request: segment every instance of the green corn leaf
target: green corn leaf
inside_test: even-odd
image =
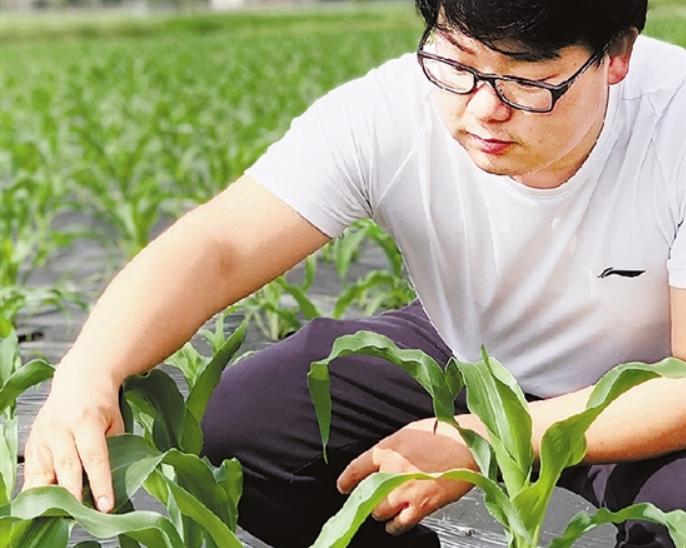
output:
[[[605,408],[625,391],[645,381],[662,376],[673,378],[686,377],[686,362],[673,358],[667,358],[655,364],[648,364],[636,362],[618,365],[603,376],[598,382],[590,396],[585,411],[553,424],[543,435],[540,451],[540,470],[538,480],[515,497],[514,504],[523,511],[530,528],[540,527],[543,520],[553,490],[564,468],[578,464],[582,460],[587,448],[585,434],[592,423]]]
[[[66,548],[68,544],[70,534],[73,526],[73,522],[65,518],[50,518],[41,517],[30,520],[19,535],[17,530],[12,536],[9,546],[13,546],[19,548]]]
[[[182,446],[182,440],[184,423],[185,407],[184,400],[176,384],[171,377],[159,369],[154,369],[143,375],[136,375],[128,378],[124,385],[126,393],[132,392],[137,395],[154,409],[152,416],[154,419],[152,435],[157,448],[163,451],[173,447],[178,448]],[[135,406],[135,399],[128,399]]]
[[[370,316],[377,312],[381,308],[383,304],[388,298],[388,294],[385,292],[380,292],[367,300],[364,309],[364,315]]]
[[[134,425],[134,413],[128,401],[125,396],[124,388],[122,385],[119,390],[118,396],[119,404],[120,411],[124,425],[124,429],[126,433],[133,433]]]
[[[74,548],[101,548],[101,544],[99,542],[92,540],[86,540],[88,541],[84,541],[77,543],[79,544],[74,545]],[[123,536],[123,535],[119,537],[127,538]],[[120,548],[122,548],[121,544],[120,543]]]
[[[497,464],[493,450],[489,443],[482,436],[470,429],[464,428],[458,422],[452,426],[455,426],[472,453],[477,463],[482,474],[492,480],[496,480],[498,471]],[[464,382],[462,374],[460,370],[459,361],[452,355],[446,365],[444,376],[453,401],[454,401],[464,388]]]
[[[227,496],[228,503],[229,525],[232,531],[236,531],[238,516],[238,506],[243,490],[243,470],[241,464],[236,458],[224,460],[219,467],[213,469],[213,473],[216,483],[223,489]]]
[[[492,446],[478,433],[470,429],[461,427],[458,420],[455,425],[462,438],[470,450],[482,474],[486,477],[494,481],[498,480],[498,464]]]
[[[18,438],[18,422],[16,417],[0,422],[0,505],[6,504],[10,499],[14,490],[16,481],[17,450]]]
[[[199,500],[185,489],[178,485],[166,477],[167,487],[174,498],[182,514],[190,518],[200,525],[213,541],[219,546],[223,548],[242,547],[241,542],[229,528],[227,524],[220,519],[216,514],[211,511]]]
[[[508,498],[498,484],[476,472],[464,469],[458,469],[441,473],[427,474],[418,472],[397,474],[380,472],[368,476],[354,489],[339,512],[327,521],[314,543],[313,548],[341,548],[347,546],[356,532],[378,504],[394,489],[411,480],[448,479],[465,481],[478,486],[483,490],[490,510],[495,512],[494,517],[504,526],[517,531],[522,538],[529,538]]]
[[[151,447],[142,437],[130,434],[124,434],[107,438],[108,451],[110,463],[113,488],[115,495],[114,511],[116,512],[123,508],[140,488],[148,477],[164,458],[164,454]]]
[[[18,359],[17,348],[18,350],[18,339],[16,333],[8,319],[0,316],[0,387],[3,387],[15,369]]]
[[[205,366],[210,360],[203,356],[193,347],[193,345],[189,342],[171,356],[166,359],[165,363],[179,369],[183,374],[189,388],[192,388],[196,381],[197,377]]]
[[[327,445],[329,440],[332,409],[332,405],[330,391],[330,378],[328,366],[328,362],[312,362],[307,376],[309,392],[314,406],[323,447],[323,460],[328,463]]]
[[[29,527],[31,523],[29,520],[23,520],[6,516],[0,516],[0,548],[14,548],[18,545],[18,541]]]
[[[154,512],[137,511],[122,515],[101,513],[82,504],[64,488],[52,485],[30,489],[19,494],[10,504],[0,507],[0,519],[5,516],[25,520],[33,520],[40,517],[71,517],[95,538],[104,539],[124,534],[146,545],[168,548],[183,548],[183,543],[172,523],[165,517]],[[28,534],[29,529],[23,534]]]
[[[144,483],[148,491],[151,484],[157,498],[170,507],[169,493],[173,493],[173,501],[182,515],[192,520],[191,526],[186,526],[184,538],[201,541],[204,526],[218,546],[234,546],[236,538],[227,526],[235,521],[237,512],[235,507],[240,493],[234,484],[241,479],[240,474],[229,477],[229,467],[241,469],[238,464],[227,464],[224,475],[217,480],[208,464],[196,456],[182,453],[175,449],[160,453],[139,436],[127,434],[107,439],[115,497],[115,512],[130,507],[129,500]],[[114,514],[102,514],[78,503],[70,494],[67,500],[61,493],[47,492],[36,499],[31,499],[27,507],[34,511],[34,506],[44,508],[29,518],[15,507],[16,499],[0,509],[0,516],[32,519],[40,515],[63,516],[72,516],[96,538],[107,538],[118,535],[126,535],[131,542],[139,541],[145,544],[149,539],[154,537],[159,546],[171,546],[175,540],[165,533],[167,540],[161,539],[159,532],[139,532],[140,527],[165,530],[168,525],[174,527],[168,520],[164,523],[150,521],[145,513],[135,512],[121,515],[121,517],[138,516],[136,520],[130,522],[103,522],[96,520],[94,516],[114,517]],[[173,479],[164,477],[158,470],[165,465],[173,469]],[[226,488],[231,483],[235,502],[231,501]],[[23,534],[36,535],[32,525]],[[33,493],[37,490],[28,490],[26,494]]]
[[[358,354],[382,358],[400,367],[418,381],[432,397],[435,415],[439,419],[454,425],[454,400],[445,380],[443,370],[430,356],[417,349],[399,349],[392,340],[385,336],[374,332],[361,330],[351,335],[345,335],[337,338],[328,357],[312,363],[308,375],[308,386],[315,409],[320,432],[322,438],[324,459],[327,461],[326,447],[329,439],[331,416],[330,380],[328,368],[331,361],[337,358],[352,354]]]
[[[349,268],[354,256],[359,255],[359,250],[366,235],[365,230],[352,230],[347,232],[340,239],[336,241],[335,251],[336,267],[337,275],[341,281],[345,280]]]
[[[229,523],[228,497],[223,488],[219,486],[207,464],[198,457],[180,452],[172,449],[163,457],[163,462],[174,467],[177,485],[181,486],[201,503],[220,518],[225,523]]]
[[[25,391],[32,386],[44,381],[52,377],[54,373],[54,368],[49,364],[43,360],[36,359],[29,362],[15,370],[6,380],[5,384],[0,389],[0,414],[6,409],[15,405],[16,399]]]
[[[141,546],[136,540],[132,539],[125,535],[119,535],[118,538],[119,548],[141,548]]]
[[[403,260],[402,255],[392,237],[380,228],[376,223],[370,222],[367,227],[365,235],[371,239],[382,248],[386,256],[393,275],[398,277],[403,275]]]
[[[152,436],[154,421],[155,409],[151,403],[143,397],[139,391],[124,391],[124,387],[122,387],[123,393],[123,399],[126,405],[121,407],[123,413],[130,412],[133,422],[139,425],[143,431],[142,436],[152,445],[154,445],[153,434]]]
[[[176,523],[175,518],[170,507],[169,492],[166,483],[162,474],[155,474],[151,473],[146,479],[143,484],[143,487],[147,493],[158,501],[169,510],[172,521]]]
[[[301,288],[303,292],[307,292],[310,288],[315,278],[316,273],[317,269],[317,259],[315,254],[311,254],[313,255],[308,256],[304,262],[304,278],[302,283]]]
[[[532,423],[524,397],[515,380],[507,370],[483,351],[483,361],[475,363],[460,362],[459,366],[467,386],[467,403],[471,412],[479,417],[488,430],[490,443],[492,447],[510,496],[514,496],[528,483],[534,458],[531,442]]]
[[[236,329],[204,368],[198,376],[194,385],[190,390],[186,403],[187,410],[200,422],[205,413],[209,399],[214,389],[219,382],[222,373],[224,369],[243,343],[246,333],[248,321],[244,320]]]
[[[187,410],[184,416],[184,423],[181,444],[181,448],[184,452],[189,453],[194,455],[198,455],[202,449],[203,443],[203,436],[201,427],[197,419]]]
[[[600,508],[592,515],[582,511],[576,514],[569,523],[562,535],[552,540],[548,548],[571,548],[574,542],[586,533],[598,526],[608,523],[618,524],[628,520],[645,520],[666,526],[677,548],[686,547],[686,512],[682,510],[676,510],[669,512],[664,512],[650,503],[639,503],[614,512],[604,508]]]
[[[214,328],[214,332],[204,328],[198,332],[206,341],[210,345],[213,355],[219,352],[226,342],[226,336],[224,332],[227,315],[228,316],[235,311],[233,306],[226,309],[216,316]]]
[[[396,278],[387,272],[379,270],[375,270],[368,273],[363,279],[348,287],[342,292],[336,301],[332,315],[336,319],[341,318],[350,305],[368,292],[372,288],[387,286],[393,287]]]
[[[306,320],[310,320],[322,315],[316,306],[307,296],[305,291],[301,288],[288,282],[283,276],[274,281],[281,287],[281,288],[292,296],[297,303],[300,311]]]
[[[464,388],[464,380],[458,364],[459,363],[455,357],[451,356],[446,365],[444,373],[447,386],[450,392],[451,397],[452,397],[454,401]]]

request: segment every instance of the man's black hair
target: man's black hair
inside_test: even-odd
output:
[[[573,45],[584,45],[597,52],[614,38],[634,26],[640,32],[645,26],[648,0],[416,0],[416,6],[430,28],[438,27],[446,30],[455,29],[497,50],[525,60],[555,59],[562,48]],[[443,10],[442,25],[438,25],[438,14]]]

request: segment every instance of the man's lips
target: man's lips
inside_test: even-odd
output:
[[[514,143],[513,141],[490,138],[481,137],[477,135],[467,132],[467,134],[474,145],[479,149],[484,152],[496,154],[504,152]]]

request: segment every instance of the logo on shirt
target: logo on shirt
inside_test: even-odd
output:
[[[614,275],[622,277],[633,278],[637,277],[643,274],[646,270],[621,270],[610,267],[605,269],[598,277],[602,279]]]

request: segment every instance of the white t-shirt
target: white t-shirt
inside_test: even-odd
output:
[[[671,354],[669,286],[686,288],[686,74],[686,49],[641,36],[637,42],[628,77],[620,85],[612,86],[604,128],[591,154],[573,177],[555,189],[531,189],[507,177],[488,174],[477,168],[440,120],[430,98],[436,88],[424,77],[414,54],[405,54],[326,94],[292,122],[291,129],[245,172],[278,196],[328,236],[335,237],[356,219],[371,218],[392,235],[403,254],[410,277],[426,313],[457,358],[478,361],[481,343],[512,372],[526,392],[549,398],[593,384],[615,364],[631,361],[655,362]]]

